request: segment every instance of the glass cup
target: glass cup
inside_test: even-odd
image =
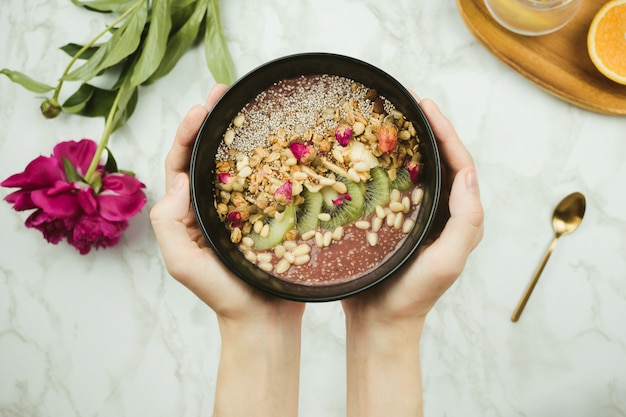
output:
[[[555,31],[566,25],[573,17],[581,5],[583,0],[484,0],[487,8],[495,20],[501,25],[512,32],[523,35],[534,36],[547,34]]]

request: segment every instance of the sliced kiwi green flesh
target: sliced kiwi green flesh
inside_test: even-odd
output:
[[[390,182],[390,189],[397,189],[400,191],[407,191],[411,189],[414,185],[411,180],[409,171],[405,167],[401,167],[396,170],[396,178]]]
[[[311,230],[317,229],[319,221],[318,216],[321,212],[322,209],[323,199],[321,192],[312,192],[305,188],[302,193],[303,203],[296,206],[296,226],[300,235],[301,235]]]
[[[346,225],[362,217],[364,204],[364,196],[360,186],[356,183],[340,177],[338,180],[343,182],[347,188],[347,193],[342,195],[330,186],[323,187],[320,191],[322,198],[322,213],[326,213],[330,214],[330,220],[326,221],[320,221],[319,225],[322,229],[329,230],[333,230],[340,226]]]
[[[385,206],[389,203],[390,197],[390,184],[391,182],[385,169],[381,167],[373,167],[370,172],[370,178],[366,181],[360,183],[363,191],[364,199],[364,204],[362,216],[366,217],[372,214],[375,210],[377,206]]]
[[[282,242],[287,232],[295,227],[296,219],[296,213],[294,204],[290,204],[285,207],[281,220],[274,218],[270,218],[268,222],[269,226],[269,234],[264,237],[259,234],[253,232],[250,235],[254,242],[253,248],[256,250],[266,250],[271,249]]]

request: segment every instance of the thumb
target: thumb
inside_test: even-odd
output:
[[[467,257],[480,241],[483,235],[483,208],[481,203],[475,167],[468,166],[457,173],[453,182],[449,202],[450,216],[439,238],[427,249],[428,255],[428,267],[432,271],[439,271],[442,275],[451,276],[459,275],[464,268]]]
[[[189,213],[190,198],[189,191],[189,179],[187,175],[183,173],[179,173],[174,179],[166,195],[151,209],[150,216],[152,226],[164,257],[165,262],[171,274],[175,276],[176,266],[174,262],[180,261],[185,255],[190,253],[190,246],[193,243],[190,238],[185,220]]]

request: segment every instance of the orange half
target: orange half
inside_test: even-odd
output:
[[[605,4],[597,13],[593,19],[589,29],[587,43],[589,54],[592,61],[599,71],[610,79],[620,84],[626,85],[626,0],[612,0]]]

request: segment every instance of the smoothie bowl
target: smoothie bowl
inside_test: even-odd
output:
[[[195,143],[190,167],[192,206],[204,237],[220,259],[234,274],[254,287],[284,298],[300,301],[329,301],[348,297],[391,277],[425,241],[435,219],[441,187],[441,163],[434,135],[419,105],[405,88],[385,72],[359,60],[335,54],[310,53],[289,56],[267,63],[244,76],[227,91],[204,121]]]

